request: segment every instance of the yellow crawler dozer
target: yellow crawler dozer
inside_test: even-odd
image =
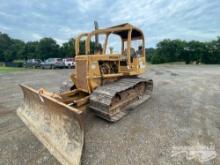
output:
[[[52,93],[42,88],[38,90],[32,88],[25,85],[20,85],[24,95],[24,101],[17,111],[18,115],[29,128],[56,158],[63,164],[80,164],[81,157],[84,141],[83,113],[87,110],[92,110],[99,117],[111,122],[117,121],[138,105],[147,100],[151,95],[153,88],[153,82],[137,76],[144,73],[146,65],[145,58],[145,42],[143,32],[129,23],[103,29],[97,29],[89,33],[82,33],[76,38],[75,43],[76,57],[75,55],[76,67],[74,73],[71,74],[72,84],[69,88],[60,92]],[[116,46],[117,52],[109,45],[113,40],[111,36],[116,36],[121,41]],[[98,43],[99,36],[103,36],[103,44]],[[138,43],[138,47],[135,51],[134,43]],[[93,38],[95,38],[95,47],[92,43]],[[90,47],[94,46],[94,50]],[[83,50],[82,46],[86,47]],[[84,42],[81,40],[85,38]]]

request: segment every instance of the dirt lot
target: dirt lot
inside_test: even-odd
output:
[[[220,66],[215,65],[211,66],[199,65],[201,66],[169,65],[159,65],[150,67],[152,68],[142,76],[154,79],[154,90],[152,98],[147,102],[136,108],[137,109],[115,124],[111,124],[96,117],[91,113],[87,114],[85,122],[85,145],[82,160],[82,164],[108,164],[106,165],[141,164],[200,164],[198,159],[189,160],[186,153],[171,157],[173,147],[184,146],[188,147],[197,145],[214,146],[214,150],[217,154],[216,158],[206,162],[203,164],[220,164]],[[45,147],[39,142],[17,116],[15,111],[22,100],[22,94],[18,86],[19,83],[25,83],[35,88],[44,87],[52,91],[58,90],[61,82],[69,76],[71,70],[30,70],[17,73],[0,74],[0,164],[60,164],[49,153]]]

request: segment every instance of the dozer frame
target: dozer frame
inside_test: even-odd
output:
[[[78,36],[75,41],[75,46],[76,54],[75,58],[76,62],[76,71],[71,76],[71,78],[75,87],[75,90],[66,93],[62,93],[63,102],[69,103],[74,102],[77,107],[87,104],[89,100],[89,96],[97,87],[109,82],[114,81],[122,77],[126,77],[139,75],[144,73],[146,65],[145,50],[145,42],[143,32],[138,28],[130,24],[124,24],[108,28],[96,30],[90,33],[83,33]],[[107,55],[106,53],[107,49],[108,41],[109,36],[113,34],[118,35],[121,39],[121,52],[124,52],[125,47],[127,47],[127,53],[123,57],[123,62],[121,58],[122,54],[116,54],[112,53]],[[105,35],[105,40],[102,51],[96,53],[91,51],[90,45],[92,37],[100,34]],[[140,56],[136,56],[131,61],[131,44],[132,40],[140,40],[142,49]],[[112,63],[116,64],[117,71],[113,73],[111,72],[103,73],[100,64],[100,62]],[[85,44],[85,54],[80,54],[80,42],[83,37],[86,37]],[[76,95],[81,92],[81,96],[86,96],[77,100],[75,99],[74,95]],[[122,65],[121,62],[126,63],[126,65]]]
[[[63,164],[80,164],[84,141],[83,113],[89,107],[99,116],[104,119],[114,122],[122,118],[127,112],[148,99],[152,93],[153,85],[152,80],[146,80],[137,76],[144,73],[146,65],[145,52],[145,43],[143,31],[127,23],[104,29],[98,29],[89,33],[83,33],[78,36],[75,41],[75,50],[76,54],[75,58],[76,64],[76,70],[71,74],[72,84],[68,89],[61,92],[49,92],[42,88],[37,90],[25,85],[20,85],[24,95],[24,100],[21,106],[18,108],[17,113],[22,120],[55,157]],[[121,53],[115,53],[112,49],[107,53],[108,42],[111,35],[119,36],[121,40]],[[137,40],[141,42],[139,52],[135,52],[131,47],[132,42]],[[97,39],[100,34],[105,36],[103,45],[98,44]],[[91,40],[94,36],[96,39],[95,49],[91,49]],[[81,47],[85,43],[85,52]],[[86,38],[85,42],[82,41],[82,38]]]

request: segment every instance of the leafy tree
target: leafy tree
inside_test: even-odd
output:
[[[163,63],[170,62],[181,61],[182,59],[185,43],[184,41],[179,40],[175,40],[165,39],[157,44],[157,53],[159,57],[160,55],[160,62]]]
[[[151,61],[153,56],[156,52],[156,49],[152,48],[149,48],[145,49],[146,62],[147,61]]]
[[[38,54],[38,58],[43,59],[59,57],[61,57],[60,51],[59,50],[59,46],[54,39],[50,38],[42,38],[39,42],[38,46],[38,50],[36,51],[40,54]]]
[[[12,39],[13,43],[10,49],[12,49],[12,51],[14,54],[15,59],[23,59],[23,51],[25,47],[25,43],[23,41],[16,39]]]
[[[163,60],[161,60],[161,56],[159,54],[155,53],[152,57],[151,59],[151,63],[154,64],[158,64],[163,63]]]
[[[10,62],[14,60],[14,57],[15,55],[13,51],[9,49],[7,49],[4,53],[4,58],[5,62]]]
[[[12,41],[8,35],[0,32],[0,61],[4,61],[5,59],[4,55],[5,57],[5,51],[9,49],[8,48],[12,45]],[[7,54],[8,56],[9,51]]]
[[[213,42],[206,43],[205,47],[206,49],[205,53],[203,53],[202,58],[202,60],[201,61],[206,64],[220,64],[220,37],[217,37],[219,38],[215,41],[211,41]]]
[[[33,41],[35,42],[27,42],[24,47],[24,48],[21,53],[20,57],[26,60],[29,59],[33,58],[37,58],[42,59],[39,55],[38,49],[39,43],[38,41]]]
[[[195,61],[197,65],[198,64],[202,61],[201,60],[202,54],[206,52],[204,52],[205,50],[205,44],[201,42],[197,41],[191,41],[187,43],[187,47],[185,49],[186,53],[185,55],[186,57],[184,58],[188,58],[186,62],[187,63],[192,62],[190,61]]]
[[[60,54],[61,52],[62,57],[71,57],[75,56],[75,39],[73,38],[71,38],[68,42],[64,43],[63,44],[60,49]]]
[[[13,61],[15,59],[19,58],[19,56],[20,56],[22,52],[21,51],[24,47],[25,43],[23,41],[16,39],[12,39],[6,34],[0,33],[0,61],[8,61],[6,62]]]

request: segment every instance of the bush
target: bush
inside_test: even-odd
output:
[[[23,62],[5,62],[5,66],[8,67],[23,67]]]

